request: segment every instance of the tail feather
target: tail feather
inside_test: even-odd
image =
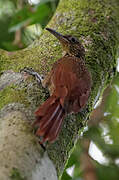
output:
[[[62,113],[59,120],[60,120],[59,124],[57,126],[56,133],[55,131],[55,136],[59,133],[63,119],[64,119],[64,115],[65,115],[63,111],[62,112]]]
[[[62,121],[63,123],[64,115],[61,120],[60,118],[60,121],[59,126],[58,126],[56,131],[54,135],[50,138],[50,142],[54,142],[54,141],[57,137],[61,129]]]
[[[37,134],[40,134],[41,136],[42,132],[46,131],[47,128],[50,124],[50,122],[52,126],[53,122],[53,118],[54,118],[57,111],[59,107],[58,102],[54,103],[52,106],[51,104],[51,108],[48,109],[45,115],[44,116],[40,116],[40,111],[39,114],[37,116],[37,126],[39,126],[40,127],[37,132]],[[49,107],[45,106],[43,105],[45,104],[41,105],[45,107],[43,108],[47,108]]]
[[[49,122],[51,122],[55,116],[58,111],[58,110],[60,108],[60,105],[57,105],[56,109],[54,111],[50,117],[50,113],[47,115],[47,117],[42,118],[41,123],[40,123],[40,126],[42,129],[45,128],[49,124]],[[47,119],[46,123],[44,123],[44,119]],[[48,119],[48,118],[50,118]],[[48,116],[49,116],[49,117]]]
[[[55,108],[55,105],[53,109],[53,107],[54,103],[53,105],[54,101],[54,99],[56,99],[52,96],[46,100],[39,108],[35,113],[36,117],[36,120],[33,124],[33,126],[37,126],[36,127],[40,125],[43,119],[44,122],[43,117],[46,117],[46,115],[49,116],[50,110],[49,112],[49,108],[52,104],[52,108],[53,112]],[[48,117],[47,118],[48,120]]]
[[[49,130],[48,128],[48,132],[47,130],[44,136],[44,140],[52,141],[50,140],[54,137],[55,138],[57,130],[58,129],[60,124],[61,124],[62,121],[61,120],[62,110],[61,107],[54,118],[52,125],[50,128]]]
[[[39,127],[36,133],[37,135],[40,135],[40,136],[45,136],[46,133],[50,130],[50,128],[52,127],[52,125],[54,123],[55,119],[51,119],[49,115],[45,117],[45,116],[41,119],[42,120],[42,127],[39,121]],[[50,118],[51,120],[49,121]],[[49,118],[49,119],[48,118]]]
[[[51,105],[55,103],[56,99],[56,97],[54,96],[52,96],[46,100],[43,104],[43,106],[42,104],[36,112],[35,111],[36,116],[40,114],[40,116],[42,116],[46,114],[47,112],[47,111]],[[47,108],[45,108],[46,105]]]
[[[49,135],[50,139],[47,139],[51,141],[49,142],[53,142],[54,140],[54,138],[55,140],[58,135],[61,128],[62,123],[64,118],[64,114],[63,111],[60,111],[59,117],[58,115],[55,125],[52,127],[52,130],[50,130]],[[44,136],[44,138],[45,138],[45,137]]]
[[[43,105],[41,105],[39,109],[35,112],[37,120],[35,121],[33,125],[38,127],[37,132],[36,130],[36,135],[41,136],[43,136],[43,142],[47,141],[47,140],[51,142],[55,141],[59,133],[61,125],[65,115],[65,113],[60,103],[60,99],[56,98],[55,96],[51,96]]]

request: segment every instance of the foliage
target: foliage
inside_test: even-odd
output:
[[[27,24],[29,25],[37,23],[41,23],[40,24],[42,27],[43,28],[45,27],[52,15],[55,9],[55,8],[52,7],[52,3],[55,1],[51,0],[43,0],[37,5],[32,5],[28,4],[26,5],[21,9],[17,11],[16,12],[12,19],[9,31],[12,32],[13,32],[27,25]]]
[[[19,5],[20,1],[13,1],[7,0],[3,1],[4,0],[0,1],[0,10],[1,8],[0,17],[0,48],[12,51],[19,49],[24,48],[30,44],[41,34],[42,28],[44,28],[45,27],[52,16],[55,10],[58,3],[58,0],[40,0],[38,4],[34,5],[32,5],[23,1],[21,6],[23,7],[19,8]],[[15,39],[15,34],[20,32],[20,34],[16,37],[20,39],[17,43]]]

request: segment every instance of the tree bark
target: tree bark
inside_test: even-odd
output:
[[[35,180],[39,179],[41,180],[45,177],[46,179],[55,180],[62,175],[65,164],[78,137],[79,130],[86,125],[91,110],[106,86],[112,79],[116,72],[116,54],[119,41],[119,24],[118,20],[119,16],[119,0],[61,0],[55,14],[49,23],[48,26],[64,34],[70,34],[78,37],[82,42],[86,51],[86,63],[92,75],[92,81],[93,81],[91,93],[87,106],[77,115],[69,115],[65,118],[60,135],[56,142],[53,144],[47,144],[47,153],[43,151],[42,147],[38,144],[38,140],[34,135],[33,131],[30,124],[34,119],[34,110],[47,98],[47,94],[45,90],[41,88],[33,78],[29,78],[27,81],[23,82],[23,74],[19,73],[20,69],[26,67],[31,67],[41,74],[46,74],[51,68],[53,63],[62,56],[62,51],[59,42],[50,34],[44,30],[42,36],[26,49],[12,53],[0,50],[0,71],[2,72],[0,78],[0,134],[0,177],[4,180],[15,179]]]

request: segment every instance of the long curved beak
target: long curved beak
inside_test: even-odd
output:
[[[69,43],[68,42],[68,41],[65,36],[64,36],[61,34],[50,28],[46,28],[46,30],[47,30],[52,34],[59,40],[62,45],[65,44]]]

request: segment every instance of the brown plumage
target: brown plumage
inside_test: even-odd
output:
[[[37,119],[34,123],[34,125],[38,128],[36,132],[36,135],[44,137],[43,138],[43,142],[47,141],[51,142],[55,141],[60,131],[63,120],[67,113],[76,113],[80,111],[86,104],[90,93],[91,87],[91,76],[85,65],[84,58],[84,49],[80,42],[75,38],[71,36],[64,36],[51,29],[47,28],[48,32],[49,31],[58,38],[63,48],[66,52],[66,55],[60,59],[54,64],[52,69],[43,82],[43,86],[49,88],[51,96],[41,105],[35,113]]]

